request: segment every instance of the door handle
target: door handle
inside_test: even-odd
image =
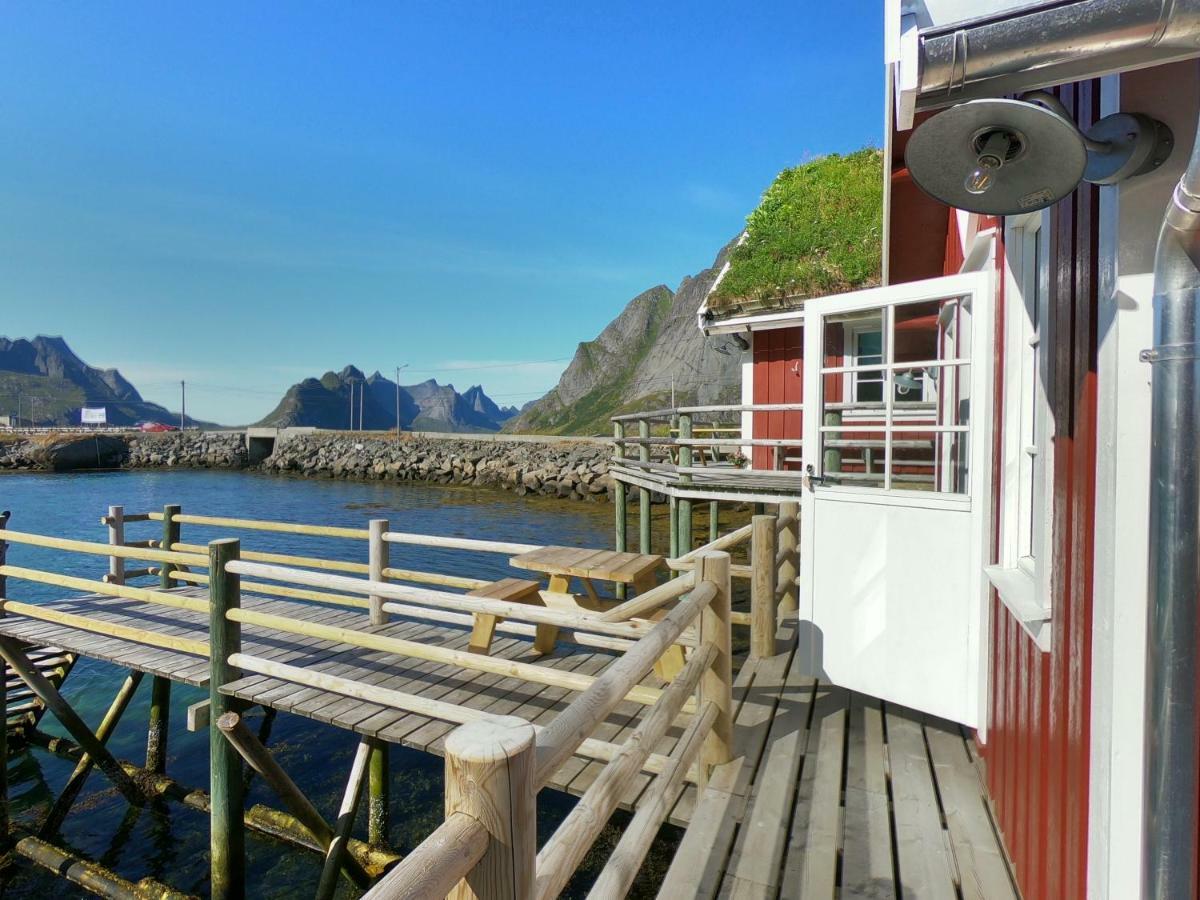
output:
[[[825,477],[814,474],[814,468],[812,464],[807,464],[805,471],[805,481],[810,491],[814,485],[824,484],[825,480]]]

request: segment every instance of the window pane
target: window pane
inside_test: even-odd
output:
[[[840,432],[827,432],[823,434],[823,471],[826,485],[848,485],[858,487],[884,488],[885,484],[886,464],[886,436],[882,433],[861,432],[848,429]]]
[[[947,358],[942,352],[943,336],[939,317],[944,308],[951,310],[957,307],[957,299],[897,305],[894,309],[894,359],[896,363],[929,361]]]
[[[898,490],[922,491],[965,494],[969,492],[969,436],[967,432],[943,432],[895,430],[892,437],[893,466],[892,471],[892,488]]]

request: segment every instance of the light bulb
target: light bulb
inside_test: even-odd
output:
[[[998,157],[983,153],[978,159],[977,167],[964,179],[964,189],[973,195],[981,195],[988,191],[995,182],[997,172],[1001,164]]]

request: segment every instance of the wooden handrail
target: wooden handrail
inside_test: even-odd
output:
[[[625,742],[614,759],[607,764],[538,854],[535,897],[539,900],[551,900],[558,896],[592,846],[618,805],[632,778],[638,774],[645,759],[666,733],[688,697],[695,689],[704,671],[710,667],[717,654],[716,648],[710,645],[697,650],[660,699]]]
[[[387,542],[423,546],[499,553],[513,555],[540,549],[545,545],[484,540],[388,531],[383,534],[383,540]]]
[[[633,648],[608,667],[591,685],[551,722],[539,736],[537,756],[537,784],[544,785],[565,760],[570,757],[581,740],[590,734],[635,687],[661,656],[716,597],[719,589],[713,584],[700,584],[694,588]]]
[[[694,580],[687,576],[669,581],[618,605],[606,611],[598,617],[600,622],[624,622],[654,612],[691,589],[694,584]]]
[[[599,633],[622,638],[637,638],[649,633],[653,624],[644,622],[628,622],[614,623],[591,614],[576,613],[487,598],[473,597],[448,592],[269,565],[244,562],[231,563],[230,571],[236,574],[305,585],[311,587],[344,591],[365,596],[374,594],[389,600],[463,612],[482,613],[541,624],[550,624],[573,628],[592,629]]]
[[[142,602],[206,613],[209,607],[208,600],[177,596],[154,590],[64,575],[4,564],[0,569],[0,575],[38,583],[42,583],[84,592],[136,600]]]
[[[324,559],[315,557],[258,551],[242,550],[241,558],[249,561],[273,563],[325,570],[338,571],[361,574],[366,574],[368,570],[367,564],[348,561]],[[206,546],[180,542],[173,543],[169,549],[189,553],[203,553],[207,551]]]
[[[9,530],[3,532],[3,542],[25,544],[101,556],[171,563],[192,566],[207,566],[207,559],[197,555],[152,549],[133,548],[105,543],[91,542]]]
[[[363,896],[361,900],[443,900],[455,886],[483,857],[488,845],[488,833],[486,827],[477,819],[463,812],[453,812],[445,821]]]
[[[455,665],[461,668],[516,678],[530,682],[585,692],[595,683],[597,677],[517,661],[481,655],[459,650],[337,626],[327,625],[246,609],[231,609],[227,616],[229,620],[285,632],[439,663]],[[646,705],[652,705],[661,697],[662,690],[636,685],[631,686],[623,698]]]
[[[289,523],[228,517],[188,514],[179,513],[173,516],[173,520],[182,524],[189,524],[307,535],[312,536],[345,538],[360,540],[368,540],[368,530],[334,526],[313,525],[301,523]],[[163,512],[151,512],[147,514],[150,520],[161,521],[164,517]]]
[[[710,702],[694,718],[670,755],[670,770],[655,779],[640,799],[637,810],[589,894],[587,900],[623,900],[663,822],[674,803],[685,775],[704,746],[704,742],[719,720],[719,709]]]

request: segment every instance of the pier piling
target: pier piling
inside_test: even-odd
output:
[[[238,710],[234,698],[221,693],[220,686],[237,678],[239,674],[228,662],[229,654],[241,652],[241,624],[227,617],[228,610],[240,608],[240,577],[226,570],[227,563],[240,558],[240,540],[224,539],[209,543],[210,601],[210,670],[209,689],[210,711],[210,819],[211,895],[214,900],[240,900],[244,897],[245,853],[241,757],[216,724],[222,715]]]
[[[146,756],[146,769],[159,774],[165,774],[168,743],[171,685],[170,679],[155,675],[151,687],[151,702],[148,725]],[[180,540],[180,524],[176,518],[182,511],[180,505],[165,505],[163,512],[162,549],[171,550]],[[160,578],[161,590],[168,590],[176,586],[177,582],[171,577],[175,567],[170,563],[165,562],[161,565]]]

